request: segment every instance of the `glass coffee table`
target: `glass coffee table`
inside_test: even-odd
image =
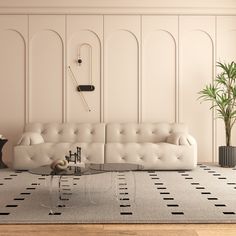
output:
[[[56,176],[54,175],[58,175],[60,176],[67,175],[71,175],[78,176],[96,174],[107,172],[111,172],[116,171],[116,172],[131,171],[143,170],[145,168],[141,165],[130,163],[112,163],[98,164],[93,163],[89,164],[75,166],[73,165],[64,170],[56,171],[52,170],[49,165],[45,166],[42,166],[28,171],[32,174]]]
[[[115,186],[115,189],[117,189],[117,182],[112,183],[113,178],[112,175],[113,173],[122,172],[131,172],[133,177],[134,183],[134,189],[136,189],[136,183],[135,178],[132,171],[139,171],[145,168],[141,165],[130,163],[112,163],[98,164],[92,163],[90,164],[86,164],[82,165],[82,164],[70,166],[66,170],[55,171],[50,168],[50,166],[44,166],[29,170],[29,173],[44,176],[50,176],[49,182],[48,187],[49,185],[49,195],[50,205],[45,207],[50,208],[50,214],[54,214],[56,207],[66,207],[65,202],[69,200],[72,194],[71,189],[72,186],[76,185],[75,180],[80,176],[88,176],[105,173],[106,172],[111,172],[111,186]],[[73,183],[68,183],[69,179],[67,178],[71,176],[70,180]],[[90,192],[89,193],[89,199],[91,199]],[[93,202],[90,200],[91,204]],[[116,195],[117,197],[117,192]]]

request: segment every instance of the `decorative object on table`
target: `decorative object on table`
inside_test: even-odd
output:
[[[56,160],[50,165],[52,166],[50,166],[52,170],[57,171],[63,170],[67,169],[68,165],[68,161],[66,160]]]
[[[80,86],[77,81],[75,75],[72,70],[70,66],[68,66],[69,72],[70,70],[71,77],[77,86],[77,89],[78,91],[82,101],[88,112],[92,111],[91,110],[83,94],[81,88],[80,90]]]
[[[226,146],[219,146],[219,162],[220,166],[225,167],[234,167],[236,164],[236,147],[231,145],[231,132],[236,120],[236,64],[233,60],[233,62],[227,64],[218,62],[217,67],[221,68],[222,72],[216,76],[216,79],[212,83],[208,85],[199,92],[200,96],[199,98],[203,101],[209,101],[213,104],[209,109],[216,109],[217,114],[217,118],[221,118],[224,122],[226,138]]]
[[[65,156],[65,160],[56,160],[52,163],[50,167],[52,167],[50,168],[56,172],[60,171],[65,170],[67,169],[70,163],[74,163],[76,165],[77,163],[81,163],[81,147],[76,147],[76,152],[72,153],[71,149],[69,152],[69,156]]]
[[[65,160],[66,159],[68,163],[73,162],[74,164],[81,163],[81,147],[76,147],[76,152],[74,153],[72,153],[71,149],[69,152],[69,156],[65,156]]]
[[[2,149],[4,145],[8,140],[2,135],[0,133],[0,169],[7,168],[7,167],[2,160]]]

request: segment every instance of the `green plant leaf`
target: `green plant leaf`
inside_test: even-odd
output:
[[[236,122],[236,64],[233,60],[231,63],[225,63],[217,62],[216,65],[218,67],[222,70],[216,77],[211,84],[206,85],[202,90],[198,92],[199,96],[198,98],[201,102],[211,102],[210,109],[215,109],[217,114],[217,118],[223,119],[225,124],[226,134],[226,145],[230,145],[231,141],[231,130],[233,126]]]

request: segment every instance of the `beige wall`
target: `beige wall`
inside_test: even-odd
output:
[[[236,16],[227,16],[235,7],[233,1],[224,1],[226,7],[222,10],[222,1],[200,1],[196,2],[176,1],[175,15],[169,1],[146,1],[146,8],[143,1],[136,2],[128,1],[122,3],[101,1],[100,12],[105,14],[78,14],[84,10],[94,12],[96,4],[87,6],[85,1],[67,1],[67,5],[63,5],[66,1],[58,1],[58,8],[54,5],[47,9],[47,2],[39,1],[33,5],[25,0],[21,8],[16,1],[0,1],[0,12],[5,12],[0,17],[0,63],[1,67],[0,88],[1,99],[0,132],[10,140],[4,149],[4,158],[10,162],[12,155],[12,147],[17,141],[26,122],[47,122],[51,121],[66,122],[155,122],[163,121],[188,123],[191,134],[197,139],[199,147],[199,161],[211,161],[217,159],[217,146],[224,144],[224,136],[221,123],[216,121],[207,104],[199,104],[197,92],[207,83],[211,82],[216,73],[215,64],[216,60],[226,61],[235,60],[236,52],[235,44],[236,36]],[[89,84],[91,79],[96,91],[82,93],[92,111],[90,113],[76,89],[68,69],[69,65],[80,84]],[[21,14],[24,13],[45,13],[52,10],[59,14]],[[80,67],[77,62],[79,50],[83,61]],[[157,15],[162,8],[170,14]],[[127,14],[115,14],[120,8],[120,13],[126,10]],[[79,13],[71,15],[72,9]],[[202,15],[193,15],[200,11]],[[107,15],[107,9],[112,13]],[[211,4],[215,6],[209,10]],[[220,8],[222,14],[218,15]],[[71,8],[75,4],[77,8]],[[28,4],[29,8],[24,8]],[[210,12],[215,14],[205,14]]]

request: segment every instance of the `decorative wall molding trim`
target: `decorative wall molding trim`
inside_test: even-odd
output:
[[[28,98],[29,108],[29,122],[36,122],[40,120],[48,121],[46,120],[61,122],[65,120],[64,105],[64,76],[65,72],[64,69],[65,41],[64,43],[65,35],[65,16],[35,16],[29,16],[29,66],[28,83],[29,93]],[[48,83],[49,86],[44,87],[44,83]],[[51,96],[52,92],[53,88],[53,96]],[[45,115],[42,116],[43,111]],[[50,80],[46,79],[50,77]]]
[[[178,0],[138,0],[98,0],[49,0],[42,0],[38,1],[26,0],[22,1],[16,0],[0,0],[0,14],[179,14],[190,15],[192,14],[209,15],[215,14],[220,15],[232,15],[236,14],[236,0]]]
[[[60,14],[74,13],[95,14],[110,14],[108,13],[117,14],[153,14],[151,13],[160,14],[232,14],[236,13],[236,4],[235,0],[174,0],[134,0],[88,0],[42,0],[38,1],[28,0],[21,1],[17,0],[0,0],[0,8],[3,13],[17,13],[25,14],[36,13],[51,14],[55,13]]]
[[[124,123],[126,119],[130,122],[140,122],[140,116],[139,89],[140,83],[140,30],[140,16],[129,16],[106,16],[104,20],[105,24],[104,31],[104,105],[104,122],[116,122],[120,119]],[[119,48],[123,48],[126,52],[119,51]]]
[[[30,103],[29,105],[30,99],[29,100],[30,95],[30,91],[29,70],[29,16],[27,16],[27,39],[26,56],[26,67],[25,89],[25,124],[29,123],[30,117]]]
[[[150,15],[154,14],[167,15],[194,15],[192,14],[199,15],[236,15],[236,7],[228,7],[230,8],[224,7],[219,8],[213,7],[195,7],[197,8],[189,7],[131,7],[74,7],[9,7],[0,7],[0,14],[83,14],[87,15],[92,14],[101,14],[99,15],[110,14],[128,15],[135,14],[133,15],[140,14],[145,14]]]

